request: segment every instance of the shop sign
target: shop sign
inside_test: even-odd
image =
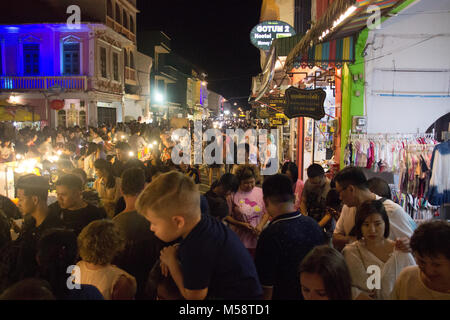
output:
[[[284,108],[286,104],[286,101],[284,97],[278,97],[276,98],[270,98],[269,101],[269,106],[277,108]]]
[[[294,36],[296,33],[294,28],[290,25],[282,21],[272,20],[270,21],[265,21],[255,26],[252,30],[250,36],[251,41],[253,45],[260,49],[265,51],[269,51],[271,46],[274,39]]]
[[[286,119],[281,117],[277,117],[275,118],[271,118],[269,119],[270,123],[270,124],[272,127],[275,126],[280,126],[285,124],[286,123]]]
[[[309,117],[318,120],[322,119],[325,116],[324,103],[326,96],[326,92],[322,89],[316,89],[312,90],[308,89],[300,89],[293,87],[287,89],[285,94],[286,98],[286,105],[284,113],[290,119],[298,117]]]

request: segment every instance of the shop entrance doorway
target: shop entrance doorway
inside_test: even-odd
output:
[[[116,124],[117,119],[116,110],[115,108],[99,107],[98,108],[98,124],[100,125],[104,124],[109,126],[112,125]]]

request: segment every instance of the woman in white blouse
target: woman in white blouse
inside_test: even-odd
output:
[[[377,200],[371,200],[365,202],[358,208],[355,219],[355,224],[356,236],[358,240],[348,245],[344,248],[343,253],[351,274],[354,298],[361,299],[367,298],[384,300],[389,298],[394,286],[396,279],[404,267],[416,264],[413,257],[410,253],[395,250],[395,242],[389,239],[389,219],[381,201]]]

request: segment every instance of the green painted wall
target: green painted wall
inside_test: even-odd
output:
[[[369,30],[366,27],[359,35],[355,45],[355,63],[348,65],[346,63],[342,71],[342,113],[341,136],[341,143],[340,166],[342,169],[344,166],[344,151],[347,144],[349,131],[351,130],[352,124],[352,116],[364,116],[364,83],[365,79],[364,72],[364,57],[362,56],[367,40]],[[354,78],[355,74],[358,78],[355,82]],[[359,91],[359,96],[355,96],[357,91]]]

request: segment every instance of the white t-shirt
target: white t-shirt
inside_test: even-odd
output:
[[[405,212],[401,206],[390,200],[385,200],[383,203],[390,222],[390,233],[388,238],[394,241],[398,238],[406,237],[410,238],[415,230],[416,225],[410,216]],[[339,234],[348,236],[355,224],[356,207],[349,207],[344,205],[334,231],[334,234]],[[376,195],[376,201],[382,198]]]
[[[395,284],[394,289],[392,292],[391,299],[396,300],[450,300],[450,293],[445,293],[436,291],[429,288],[424,284],[420,276],[420,270],[418,266],[410,266],[403,269],[398,278]]]
[[[402,270],[406,267],[416,264],[412,254],[394,250],[386,262],[382,261],[370,251],[366,247],[364,240],[359,240],[345,246],[342,253],[349,268],[352,281],[352,285],[356,290],[354,292],[354,299],[362,292],[369,294],[373,291],[368,288],[367,281],[371,274],[367,272],[369,266],[379,266],[381,273],[380,289],[374,291],[376,299],[381,300],[389,299],[396,280]]]

